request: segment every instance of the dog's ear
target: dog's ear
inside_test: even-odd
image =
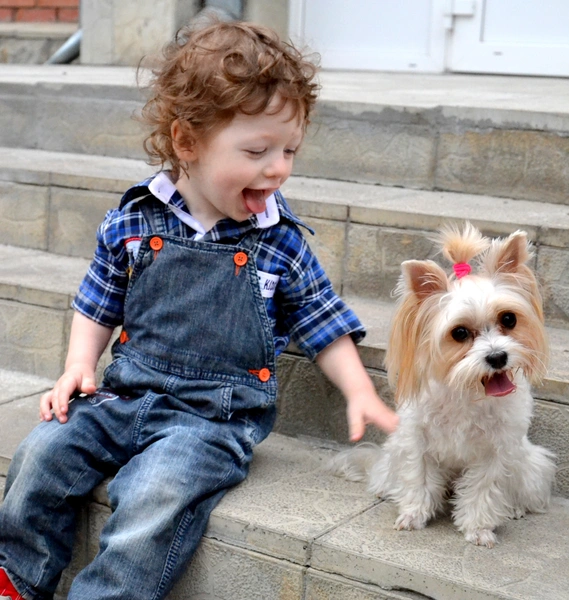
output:
[[[522,231],[517,231],[504,240],[494,244],[488,256],[489,260],[487,265],[490,272],[503,274],[510,273],[516,273],[520,270],[520,266],[525,265],[530,258],[530,254],[528,248],[527,234]]]
[[[408,401],[418,396],[420,390],[426,382],[423,366],[418,355],[424,334],[425,316],[431,313],[438,304],[437,295],[447,292],[449,283],[445,271],[432,260],[420,261],[411,260],[402,263],[402,274],[397,291],[400,298],[392,319],[391,330],[385,361],[390,384],[396,389],[395,394],[396,402]]]
[[[483,264],[486,273],[493,278],[525,295],[527,300],[533,307],[538,318],[543,322],[543,304],[538,282],[532,269],[526,264],[532,256],[526,233],[522,231],[517,231],[504,240],[494,240],[485,257]]]
[[[448,291],[448,279],[446,274],[442,268],[434,262],[430,260],[420,261],[410,260],[402,263],[403,283],[406,290],[411,292],[421,301],[434,294],[442,293]]]

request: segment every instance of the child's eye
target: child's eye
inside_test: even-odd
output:
[[[266,151],[266,149],[260,150],[251,150],[249,149],[245,151],[252,156],[259,156],[263,155]]]
[[[297,150],[295,149],[285,149],[285,154],[292,156],[296,155]]]

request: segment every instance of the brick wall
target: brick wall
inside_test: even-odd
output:
[[[0,22],[79,22],[79,8],[80,0],[0,0]]]

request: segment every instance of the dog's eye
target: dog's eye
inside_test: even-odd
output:
[[[470,331],[466,328],[462,326],[458,326],[451,331],[451,334],[454,340],[458,342],[464,342],[470,335]]]
[[[500,323],[507,329],[512,329],[516,326],[517,320],[516,316],[514,313],[510,312],[505,312],[507,313],[503,313],[500,317]]]

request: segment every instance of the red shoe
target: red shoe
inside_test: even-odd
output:
[[[4,569],[0,568],[0,600],[25,600],[24,596],[21,596],[13,585]]]

